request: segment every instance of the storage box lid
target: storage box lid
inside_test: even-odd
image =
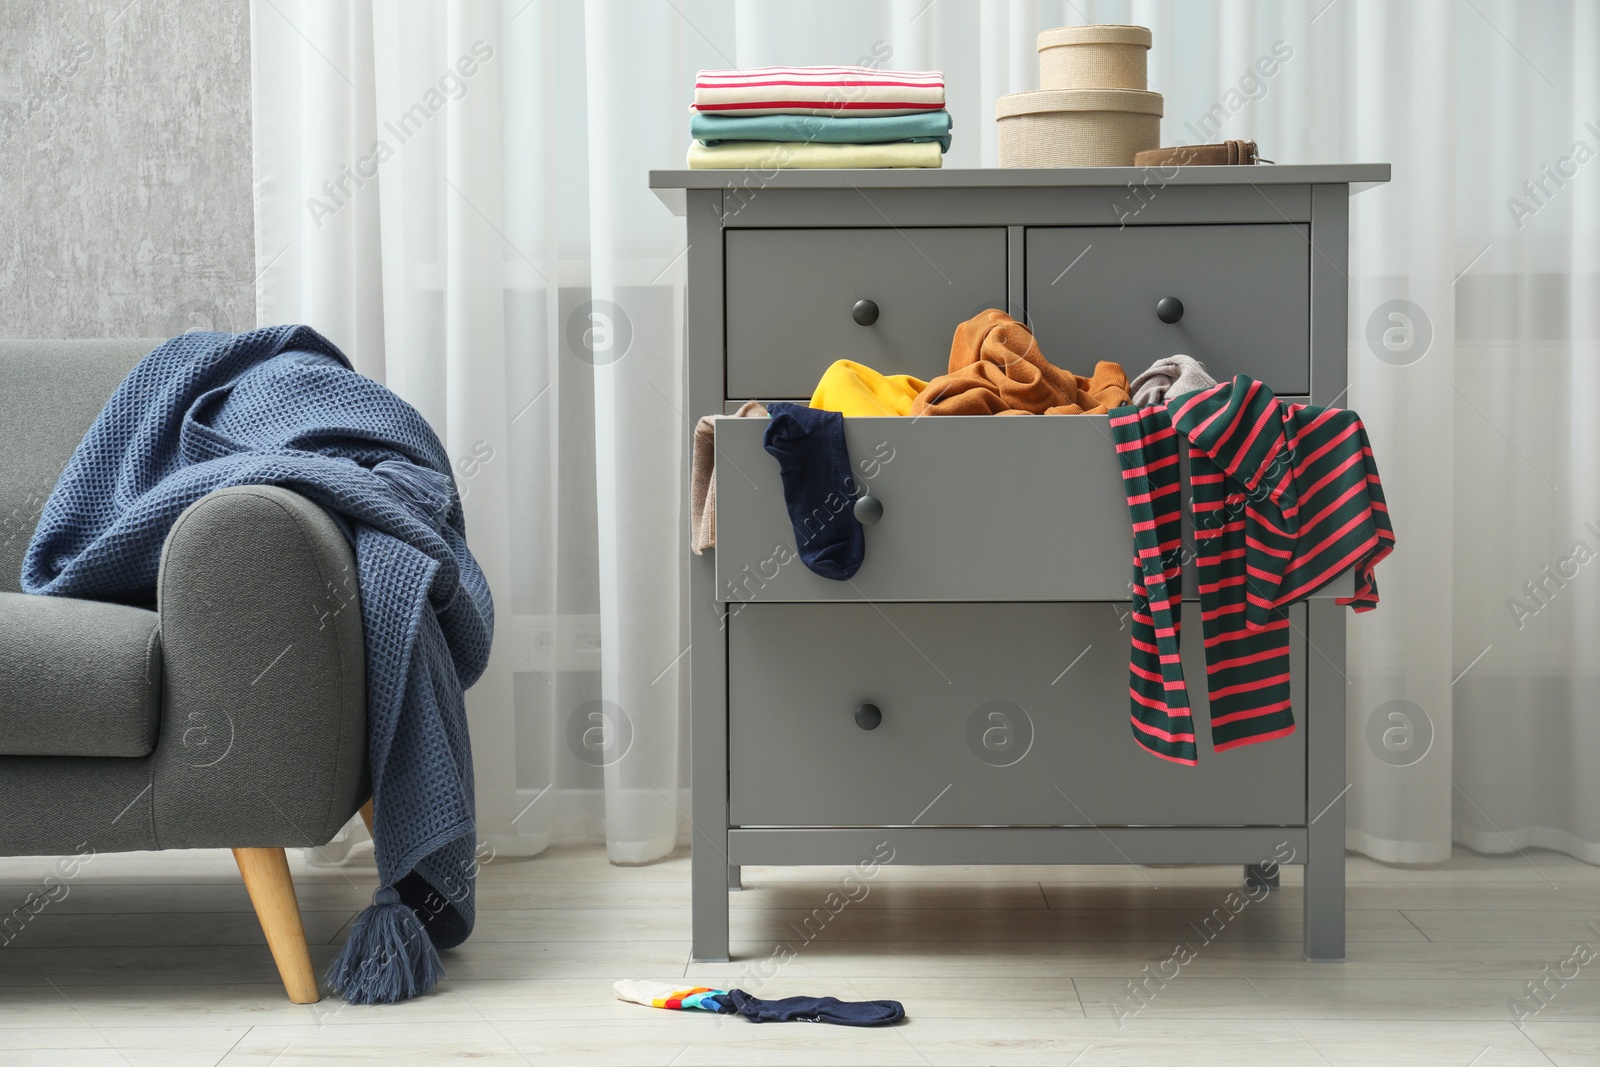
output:
[[[999,96],[996,103],[996,118],[1048,112],[1078,111],[1127,112],[1160,116],[1163,112],[1163,97],[1159,93],[1141,90],[1096,88],[1084,89],[1033,90]]]
[[[1105,24],[1107,25],[1068,26],[1041,31],[1037,39],[1037,50],[1042,51],[1048,48],[1072,45],[1097,44],[1117,44],[1150,48],[1153,40],[1151,29],[1142,26]]]

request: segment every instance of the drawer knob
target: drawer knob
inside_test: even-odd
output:
[[[882,723],[882,711],[874,704],[867,703],[859,706],[856,711],[854,716],[856,724],[863,730],[874,730]]]
[[[862,326],[872,326],[878,320],[880,312],[878,305],[870,299],[860,299],[854,305],[852,311],[852,317],[856,323]]]
[[[857,521],[863,525],[874,525],[883,517],[883,505],[879,499],[869,494],[858,498],[853,507],[853,514]]]
[[[1184,304],[1177,298],[1168,296],[1159,299],[1156,305],[1156,314],[1161,321],[1168,324],[1175,324],[1181,319],[1184,313]]]

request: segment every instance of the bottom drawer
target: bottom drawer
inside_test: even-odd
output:
[[[1183,639],[1184,662],[1197,724],[1199,767],[1186,767],[1159,759],[1135,744],[1129,723],[1127,604],[1097,603],[746,604],[728,618],[730,814],[734,826],[1207,825],[1305,825],[1305,606],[1291,608],[1293,696],[1299,730],[1288,737],[1215,754],[1210,747],[1203,650],[1196,604]],[[863,703],[880,708],[882,722],[870,731],[856,724],[856,710]]]

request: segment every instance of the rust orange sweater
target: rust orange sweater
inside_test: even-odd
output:
[[[1087,378],[1064,371],[1045,360],[1029,330],[1003,311],[990,308],[958,326],[953,339],[947,374],[935,378],[913,399],[911,415],[941,415],[1100,414],[1129,402],[1128,381],[1122,366],[1110,361],[1098,361],[1093,377]]]

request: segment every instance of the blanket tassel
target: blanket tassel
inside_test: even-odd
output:
[[[402,903],[398,891],[386,886],[378,890],[371,905],[356,918],[350,936],[324,976],[328,986],[351,1004],[395,1003],[428,993],[445,972],[434,944],[410,907]]]

